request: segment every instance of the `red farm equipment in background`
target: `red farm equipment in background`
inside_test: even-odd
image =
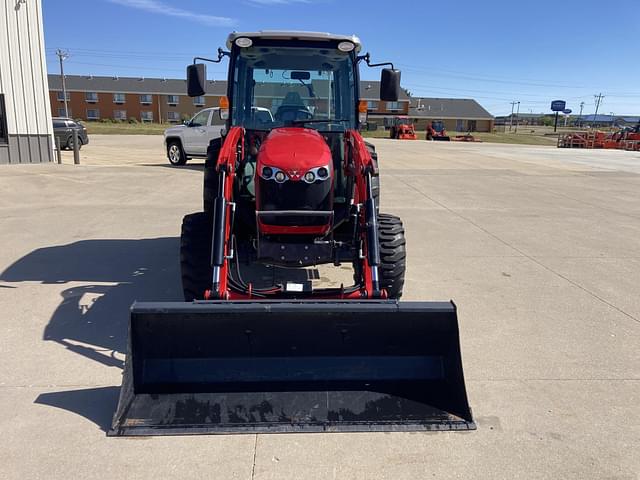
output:
[[[443,141],[450,141],[450,137],[448,135],[443,122],[441,121],[433,121],[427,124],[426,135],[426,140]]]
[[[411,140],[416,140],[417,138],[414,125],[410,118],[406,116],[397,116],[392,119],[392,122],[390,128],[390,139]]]
[[[640,122],[634,127],[626,127],[614,132],[608,133],[596,130],[580,132],[573,132],[560,135],[558,139],[558,148],[565,148],[609,149],[618,149],[630,151],[640,151]]]

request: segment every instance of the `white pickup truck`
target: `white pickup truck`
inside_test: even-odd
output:
[[[190,120],[182,124],[165,129],[164,138],[168,161],[175,166],[183,165],[191,158],[205,158],[210,141],[223,135],[225,127],[225,121],[220,118],[219,107],[203,109]],[[254,106],[254,113],[259,113],[263,124],[274,122],[270,110]]]
[[[189,158],[198,157],[205,157],[207,148],[210,141],[215,138],[219,138],[224,128],[224,120],[220,119],[219,112],[219,108],[208,108],[200,111],[190,120],[182,124],[171,127],[165,130],[164,134],[167,157],[169,161],[172,165],[184,165]]]

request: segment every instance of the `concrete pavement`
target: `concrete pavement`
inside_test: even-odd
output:
[[[563,150],[545,147],[376,140],[382,171],[382,210],[402,216],[407,230],[409,262],[405,300],[453,298],[458,305],[462,348],[469,398],[480,428],[472,433],[421,433],[244,435],[132,439],[104,437],[119,393],[128,307],[135,300],[180,300],[177,248],[181,216],[200,208],[202,171],[195,161],[180,169],[170,168],[163,156],[161,138],[93,136],[78,167],[66,164],[14,166],[0,168],[0,408],[0,477],[5,478],[154,478],[401,478],[461,478],[636,479],[640,471],[640,287],[640,154],[631,152]]]

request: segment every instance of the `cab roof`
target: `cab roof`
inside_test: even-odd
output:
[[[278,40],[323,41],[348,41],[355,44],[355,52],[358,53],[361,49],[361,43],[359,38],[354,35],[338,35],[325,32],[288,31],[265,30],[254,32],[232,32],[227,39],[227,48],[231,49],[234,41],[240,37],[256,38]]]

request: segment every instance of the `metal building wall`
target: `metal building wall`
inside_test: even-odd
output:
[[[53,161],[53,136],[45,56],[41,0],[0,0],[0,94],[4,94],[8,137],[8,144],[0,144],[0,164],[17,163],[40,163]]]

